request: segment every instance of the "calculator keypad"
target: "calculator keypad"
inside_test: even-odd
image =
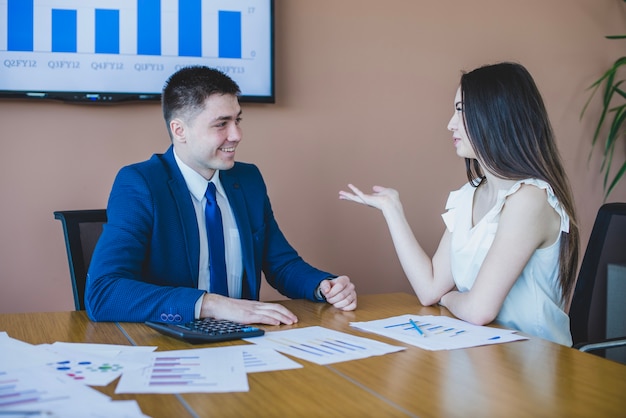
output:
[[[160,323],[148,321],[144,324],[166,335],[186,341],[194,344],[233,340],[238,339],[256,337],[264,335],[264,330],[253,326],[234,322],[232,321],[207,318],[196,320],[182,324]]]
[[[202,332],[210,335],[220,335],[255,331],[257,328],[225,320],[219,320],[208,318],[195,320],[181,326],[192,331]]]

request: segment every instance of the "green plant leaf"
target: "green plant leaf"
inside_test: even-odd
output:
[[[623,102],[626,97],[626,91],[620,87],[626,80],[616,79],[618,71],[626,65],[626,57],[619,57],[589,88],[591,92],[589,97],[585,104],[581,113],[582,118],[594,96],[600,91],[602,95],[601,100],[602,107],[593,134],[591,148],[588,159],[588,163],[599,140],[603,138],[602,155],[602,162],[600,170],[603,174],[603,188],[605,192],[605,200],[618,182],[623,178],[626,170],[626,162],[624,162],[616,175],[610,180],[610,176],[616,144],[625,139],[626,111],[626,103]],[[606,123],[611,123],[605,136],[600,135]],[[626,39],[626,35],[617,35],[606,38],[615,39]],[[622,104],[614,105],[617,99],[622,100]],[[607,117],[612,113],[612,118]]]
[[[609,131],[605,139],[603,157],[603,161],[600,169],[605,173],[603,184],[605,190],[607,189],[608,179],[611,169],[614,154],[615,146],[623,134],[623,129],[624,121],[626,121],[626,104],[614,108],[610,111],[614,113],[614,117],[611,123]]]
[[[610,185],[606,190],[604,199],[606,200],[611,192],[614,188],[619,182],[622,178],[626,172],[626,161],[625,161],[620,169],[613,179]]]

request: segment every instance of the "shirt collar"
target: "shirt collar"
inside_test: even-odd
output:
[[[174,149],[174,154],[175,160],[182,174],[188,188],[191,194],[197,201],[201,201],[204,197],[209,181],[186,164],[180,159]],[[215,184],[217,192],[223,196],[226,196],[220,180],[219,170],[216,170],[210,181]]]

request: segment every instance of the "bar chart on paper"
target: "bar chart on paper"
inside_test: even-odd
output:
[[[323,365],[386,354],[404,350],[404,347],[394,346],[377,341],[340,332],[317,326],[282,331],[266,332],[265,336],[246,339],[246,341],[306,360],[318,364]]]
[[[116,393],[170,393],[247,391],[249,389],[241,351],[231,350],[227,347],[184,350],[151,353],[151,361],[149,367],[128,371],[123,374],[116,389]]]
[[[70,380],[59,380],[54,375],[26,369],[19,370],[0,371],[0,416],[22,417],[27,416],[44,416],[44,413],[34,412],[49,410],[79,399],[86,404],[100,402],[102,394],[84,385],[78,384]]]
[[[34,405],[60,399],[65,400],[70,396],[63,396],[56,393],[51,393],[43,389],[39,389],[35,381],[30,381],[23,371],[21,375],[16,372],[8,373],[0,372],[0,411],[4,408],[25,404],[30,405]]]
[[[409,314],[364,322],[350,322],[351,326],[361,330],[375,333],[429,350],[445,350],[472,347],[482,345],[493,344],[523,340],[527,338],[517,334],[515,330],[475,325],[452,317],[427,315],[428,316],[410,315]]]

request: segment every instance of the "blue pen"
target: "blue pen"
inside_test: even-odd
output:
[[[416,331],[423,337],[427,336],[424,333],[415,322],[411,319],[409,319],[410,324],[411,324]]]

